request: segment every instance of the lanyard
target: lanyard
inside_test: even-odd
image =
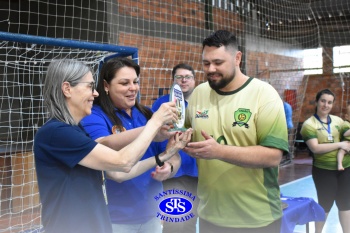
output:
[[[102,171],[102,189],[104,197],[106,204],[107,206],[108,204],[108,200],[106,190],[106,181],[104,173],[104,171]]]
[[[331,123],[331,119],[328,114],[327,119],[327,130],[324,126],[324,122],[322,122],[317,114],[315,112],[314,116],[321,124],[324,129],[328,132],[328,140],[332,140],[333,138],[331,134],[331,129],[330,125]]]

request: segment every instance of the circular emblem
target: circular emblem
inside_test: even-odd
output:
[[[163,212],[168,215],[182,215],[187,213],[191,211],[192,207],[192,203],[188,200],[184,198],[178,197],[170,197],[165,199],[159,203],[159,209]]]
[[[246,119],[246,115],[241,113],[241,114],[238,115],[238,119],[241,121],[244,121]]]

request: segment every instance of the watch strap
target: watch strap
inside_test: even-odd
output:
[[[157,154],[156,156],[155,154],[155,160],[157,165],[161,167],[164,165],[164,161],[163,163],[159,158],[159,155],[161,154]]]

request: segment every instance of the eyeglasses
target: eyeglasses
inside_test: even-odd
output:
[[[96,90],[96,84],[93,80],[92,82],[75,82],[78,83],[88,83],[90,88],[91,88],[92,92],[92,94],[94,94],[94,90]]]
[[[181,80],[185,79],[186,80],[190,80],[194,78],[194,76],[187,75],[187,76],[176,75],[173,77],[177,80]]]

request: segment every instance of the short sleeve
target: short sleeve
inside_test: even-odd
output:
[[[56,165],[58,161],[72,168],[80,162],[84,157],[90,153],[97,144],[97,143],[88,136],[83,129],[78,126],[73,126],[60,122],[58,123],[52,123],[46,126],[42,127],[37,133],[34,144],[35,148],[35,155],[38,159],[47,164],[47,166]]]
[[[92,113],[84,118],[81,122],[81,124],[92,139],[95,140],[99,138],[108,136],[112,134],[112,129],[113,125],[112,123],[99,107],[95,106],[94,106],[92,110]]]
[[[305,142],[311,139],[316,138],[317,138],[317,134],[315,129],[310,122],[310,119],[309,119],[304,122],[300,131],[300,133],[302,137]]]

